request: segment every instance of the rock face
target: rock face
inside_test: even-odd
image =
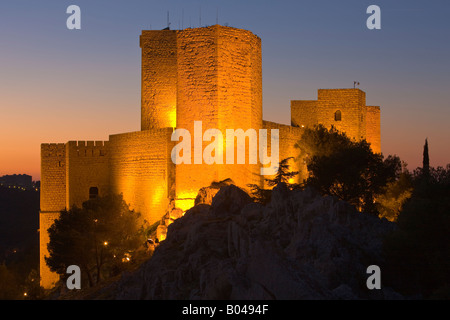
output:
[[[381,264],[381,237],[393,228],[393,224],[369,215],[358,213],[351,206],[332,197],[323,197],[311,189],[291,191],[284,185],[280,185],[273,190],[271,202],[265,206],[253,202],[247,193],[233,185],[222,187],[209,204],[200,204],[187,211],[184,216],[170,224],[166,240],[161,243],[150,260],[143,264],[137,272],[124,276],[116,286],[115,299],[282,299],[393,299],[402,297],[388,288],[369,290],[365,283],[369,276],[366,272],[367,266]]]

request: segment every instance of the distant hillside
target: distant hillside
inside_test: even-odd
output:
[[[36,254],[38,258],[38,244],[39,236],[38,232],[39,224],[39,192],[30,190],[21,190],[13,188],[4,187],[0,187],[0,262],[6,262],[17,261],[16,257],[25,255]]]

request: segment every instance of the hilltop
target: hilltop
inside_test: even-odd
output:
[[[169,226],[167,237],[156,249],[152,257],[136,271],[125,274],[119,279],[89,294],[89,299],[233,299],[275,299],[279,300],[300,299],[403,299],[401,295],[386,286],[379,290],[369,290],[366,286],[368,265],[383,265],[382,250],[382,238],[395,228],[395,224],[368,214],[359,213],[351,206],[330,196],[322,196],[310,188],[292,191],[282,184],[274,188],[271,202],[266,206],[253,202],[249,195],[234,185],[222,187],[209,204],[202,203],[195,206]]]

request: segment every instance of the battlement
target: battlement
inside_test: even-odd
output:
[[[380,106],[367,106],[368,112],[379,112],[380,110]]]
[[[333,99],[337,97],[344,97],[342,96],[351,97],[358,97],[366,99],[365,98],[365,92],[358,88],[343,88],[339,89],[318,89],[318,100],[326,100]]]
[[[64,157],[65,153],[65,144],[63,143],[45,143],[41,144],[41,156],[46,157]]]
[[[70,141],[66,144],[67,152],[70,156],[106,156],[108,151],[109,141]]]
[[[72,147],[72,146],[77,147],[105,147],[107,146],[109,141],[69,141],[67,144]]]

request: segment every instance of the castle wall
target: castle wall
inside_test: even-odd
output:
[[[218,102],[220,110],[219,127],[225,135],[226,129],[241,129],[245,131],[249,129],[254,129],[257,136],[262,126],[262,72],[261,39],[249,31],[223,27],[218,27]],[[238,150],[237,139],[234,139],[234,164],[219,166],[219,181],[230,177],[239,187],[246,188],[248,184],[261,184],[260,165],[257,150],[256,154],[257,164],[250,164],[250,145],[245,146],[245,164],[237,164],[237,154]]]
[[[291,118],[293,124],[299,126],[312,127],[317,124],[321,124],[328,128],[334,127],[338,130],[346,133],[351,138],[358,140],[366,138],[366,116],[365,93],[358,89],[318,89],[318,101],[291,101]],[[334,114],[338,111],[341,111],[341,120],[337,121]]]
[[[48,254],[47,245],[49,241],[48,230],[54,222],[60,215],[60,211],[66,208],[65,198],[66,190],[66,185],[65,180],[66,176],[65,151],[65,144],[41,144],[41,178],[40,201],[39,227],[40,249],[40,275],[42,279],[41,284],[44,288],[51,288],[59,279],[56,273],[51,272],[45,262],[45,258]]]
[[[328,128],[333,126],[338,130],[344,132],[351,138],[356,140],[365,139],[370,143],[374,152],[381,152],[380,131],[380,107],[376,106],[365,106],[365,93],[359,89],[320,89],[318,92],[318,100],[313,101],[309,100],[295,100],[291,101],[291,122],[293,126],[303,127],[312,127],[317,124],[321,124]],[[335,119],[335,112],[339,110],[341,114],[340,122]]]
[[[268,121],[263,121],[263,128],[268,130],[268,142],[269,156],[271,153],[271,129],[279,129],[279,160],[280,162],[286,158],[293,157],[288,163],[290,166],[290,171],[299,171],[299,175],[295,176],[290,183],[299,183],[308,177],[307,176],[306,166],[302,165],[303,161],[299,159],[300,151],[299,149],[295,147],[298,141],[300,140],[304,130],[304,128],[290,126]],[[264,180],[264,187],[268,188],[267,182]],[[272,176],[267,176],[266,179],[270,179],[275,178]],[[267,167],[268,165],[264,166]]]
[[[109,158],[108,141],[69,141],[66,145],[66,183],[67,187],[66,198],[66,203],[69,210],[73,206],[81,207],[83,203],[89,199],[89,192],[91,187],[97,188],[99,197],[109,194]]]
[[[65,180],[66,174],[66,155],[65,144],[61,143],[62,144],[41,144],[41,179],[40,202],[40,206],[41,212],[58,212],[66,208],[65,196],[66,190],[66,184]]]
[[[380,117],[380,106],[367,106],[366,123],[366,140],[371,144],[372,150],[376,153],[381,153],[381,140]]]
[[[366,115],[365,92],[358,89],[319,89],[318,92],[319,112],[317,116],[320,123],[329,128],[333,125],[337,130],[345,132],[349,137],[358,140],[365,138],[365,119]],[[335,121],[335,113],[337,110],[341,110],[341,121]]]
[[[185,129],[194,134],[194,121],[202,121],[202,135],[208,129],[214,128],[220,130],[224,138],[224,153],[226,142],[226,129],[242,129],[246,131],[249,127],[258,130],[262,127],[262,89],[261,48],[260,39],[248,31],[218,26],[213,26],[208,28],[188,29],[178,32],[178,82],[177,105],[177,127]],[[217,164],[194,164],[194,148],[193,147],[191,164],[181,164],[176,167],[176,175],[177,179],[176,188],[178,198],[193,199],[201,187],[208,186],[211,182],[230,178],[238,185],[245,188],[247,184],[261,180],[256,174],[259,168],[257,164],[252,166],[236,164],[227,165]],[[202,143],[202,151],[210,142],[206,141]],[[225,154],[220,157],[225,161]]]
[[[155,129],[167,127],[176,127],[177,79],[177,31],[165,30],[159,31],[142,31],[140,38],[140,45],[142,49],[141,90],[141,130]]]
[[[131,209],[141,213],[144,218],[150,223],[158,221],[164,214],[167,208],[168,203],[168,199],[174,196],[174,190],[175,172],[174,165],[171,160],[170,154],[174,144],[170,140],[172,132],[172,128],[167,128],[163,129],[154,129],[143,131],[112,135],[110,137],[110,172],[111,192],[118,194],[122,193],[125,201],[130,205]]]
[[[312,128],[319,123],[318,117],[320,116],[320,112],[318,106],[318,102],[313,100],[291,100],[291,125],[297,127],[308,127]]]

